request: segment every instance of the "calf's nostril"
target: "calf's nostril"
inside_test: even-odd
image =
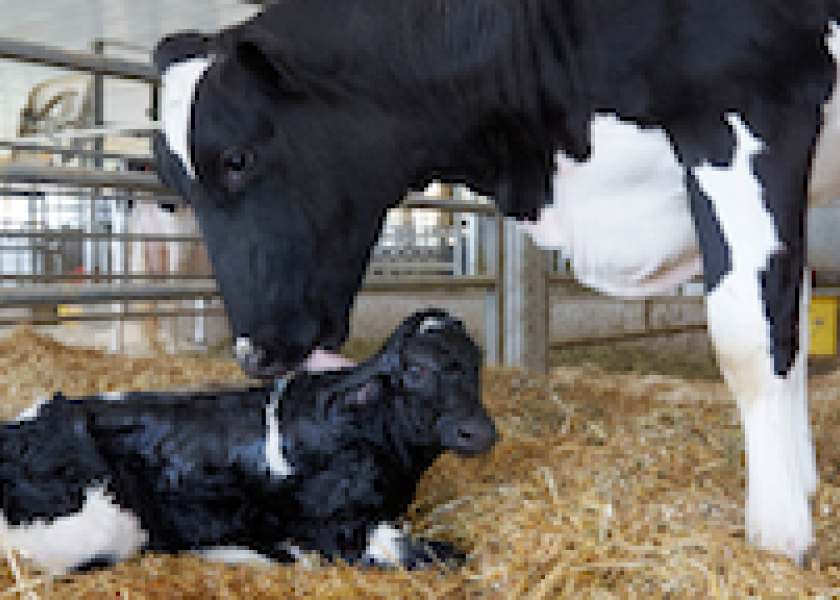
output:
[[[463,425],[458,428],[457,434],[460,441],[465,442],[470,442],[474,438],[476,433],[474,430],[474,428],[469,425]]]

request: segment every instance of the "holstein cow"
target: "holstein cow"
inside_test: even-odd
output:
[[[750,539],[800,561],[814,540],[808,500],[817,480],[806,402],[806,328],[800,325],[805,259],[805,213],[808,200],[826,197],[840,188],[836,154],[840,138],[840,111],[832,96],[837,74],[837,5],[819,0],[648,0],[280,0],[250,20],[212,36],[184,31],[160,42],[154,60],[164,80],[163,131],[154,140],[158,170],[166,183],[192,202],[234,330],[248,349],[242,367],[252,375],[272,375],[298,367],[314,350],[336,350],[347,335],[349,311],[388,209],[397,205],[407,189],[422,187],[435,178],[464,183],[494,198],[500,212],[523,222],[541,246],[570,248],[583,281],[616,295],[633,296],[656,293],[703,272],[709,327],[726,380],[739,403],[746,436],[749,473],[747,527]]]
[[[414,567],[459,557],[457,550],[442,542],[428,543],[400,532],[392,524],[411,504],[419,478],[445,450],[471,457],[489,451],[496,439],[495,426],[480,402],[480,352],[457,319],[432,308],[407,318],[379,353],[357,367],[320,374],[301,373],[289,381],[238,391],[167,394],[135,392],[70,400],[58,394],[49,402],[37,405],[0,432],[1,532],[5,540],[54,574],[128,558],[144,548],[162,552],[197,551],[212,559],[234,562],[294,559],[301,549],[318,551],[329,557]]]

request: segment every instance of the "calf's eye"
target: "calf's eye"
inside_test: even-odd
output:
[[[415,377],[425,377],[429,375],[431,371],[427,366],[421,365],[411,365],[408,370],[411,375]]]

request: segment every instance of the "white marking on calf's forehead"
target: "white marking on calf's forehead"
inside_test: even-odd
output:
[[[161,92],[161,113],[163,125],[163,131],[170,149],[180,158],[190,177],[194,179],[195,175],[192,163],[189,159],[188,144],[188,134],[191,123],[191,119],[195,88],[201,77],[213,61],[213,57],[201,57],[174,63],[168,67],[162,77],[163,86]]]
[[[294,471],[292,466],[287,460],[283,451],[283,437],[280,433],[279,419],[277,415],[277,410],[279,399],[279,393],[272,393],[270,402],[266,409],[266,422],[267,426],[266,445],[266,465],[270,473],[276,476],[284,479],[292,475]]]
[[[436,317],[427,317],[420,325],[417,332],[421,334],[431,331],[442,329],[444,325],[442,320]]]
[[[401,551],[399,542],[404,538],[404,534],[389,523],[381,523],[376,528],[369,536],[368,545],[364,555],[365,560],[372,561],[384,565],[395,565],[400,563],[403,557]]]
[[[119,561],[135,555],[145,545],[148,535],[142,528],[138,518],[130,512],[120,508],[105,490],[104,486],[88,488],[82,510],[67,516],[56,518],[50,523],[40,521],[13,527],[0,515],[0,533],[2,540],[46,570],[53,576],[60,576],[94,558],[107,556]]]

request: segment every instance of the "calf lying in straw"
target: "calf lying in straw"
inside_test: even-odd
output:
[[[480,352],[459,322],[442,311],[428,310],[408,318],[377,354],[359,366],[321,374],[303,373],[278,385],[212,393],[130,393],[69,399],[60,394],[28,411],[3,429],[0,441],[0,480],[3,492],[0,525],[6,543],[54,574],[124,559],[145,549],[171,553],[194,551],[226,562],[294,560],[301,549],[318,551],[327,557],[412,568],[457,555],[447,543],[428,544],[399,532],[390,524],[408,508],[421,475],[447,449],[467,456],[488,452],[497,438],[494,425],[479,397]]]

